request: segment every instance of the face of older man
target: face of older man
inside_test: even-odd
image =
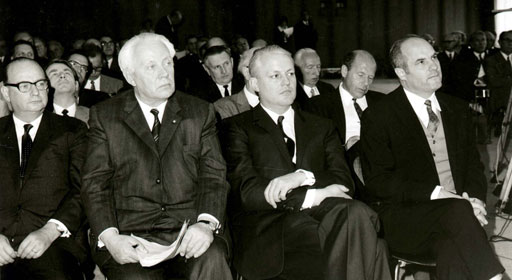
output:
[[[28,85],[28,92],[22,92],[15,86],[2,86],[2,94],[5,100],[11,103],[13,110],[16,114],[37,113],[42,112],[46,105],[48,100],[48,86],[45,90],[43,86],[46,79],[45,74],[42,68],[34,61],[21,60],[23,61],[12,62],[14,63],[8,67],[7,72],[8,79],[7,84],[18,84],[22,82],[36,83],[39,84],[39,89],[35,84]]]
[[[89,61],[86,56],[79,54],[73,54],[69,57],[68,61],[72,66],[76,72],[79,78],[79,83],[83,83],[87,74],[89,63]]]
[[[483,34],[479,34],[472,36],[472,38],[470,42],[471,48],[476,52],[480,53],[485,51],[487,46],[487,42],[485,34],[481,33]]]
[[[352,96],[356,98],[360,98],[366,94],[370,86],[373,82],[376,70],[376,64],[374,60],[367,54],[358,54],[352,63],[350,69],[345,65],[342,66],[342,72],[343,82],[342,87],[349,92]]]
[[[75,94],[78,89],[78,81],[75,81],[75,76],[74,78],[73,70],[66,65],[61,63],[53,63],[46,69],[46,73],[50,81],[50,85],[55,89],[56,94],[60,93]]]
[[[501,49],[501,51],[505,53],[506,54],[511,54],[512,52],[512,32],[507,32],[507,33],[501,36],[501,40],[499,41]]]
[[[321,67],[321,63],[320,58],[317,54],[312,53],[308,53],[303,55],[302,62],[299,66],[303,76],[303,84],[304,84],[310,87],[314,87],[319,80]]]
[[[30,45],[24,44],[19,44],[14,47],[13,58],[23,57],[27,58],[34,59],[34,51]]]
[[[395,71],[400,79],[403,86],[410,91],[423,97],[427,98],[438,89],[442,86],[442,75],[440,65],[435,51],[427,41],[417,38],[411,38],[402,43],[401,49],[407,69],[396,68]]]
[[[233,61],[229,54],[223,52],[218,54],[212,55],[205,59],[205,63],[207,71],[215,83],[222,85],[225,85],[230,83],[233,77]]]
[[[294,101],[296,96],[296,80],[293,59],[289,56],[278,52],[264,53],[256,63],[257,68],[250,81],[252,88],[259,93],[260,100],[262,105],[276,113],[284,113]]]
[[[45,44],[42,40],[41,38],[34,38],[34,44],[36,48],[37,53],[39,57],[43,58],[47,56],[47,48]]]
[[[134,48],[134,53],[138,55],[133,57],[132,66],[134,70],[130,74],[129,82],[134,86],[136,95],[146,104],[153,106],[159,105],[171,96],[175,90],[174,76],[173,59],[168,48],[160,41],[152,40],[150,41],[140,41]]]

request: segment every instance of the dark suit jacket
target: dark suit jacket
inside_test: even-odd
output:
[[[84,123],[74,118],[64,117],[45,111],[35,137],[24,179],[20,179],[20,158],[14,123],[12,114],[0,119],[0,176],[1,180],[0,197],[0,233],[15,240],[11,242],[12,247],[17,247],[29,233],[41,228],[52,218],[60,221],[75,235],[85,218],[80,197],[80,170],[86,153],[86,133],[87,129]],[[69,241],[74,239],[69,237]]]
[[[109,227],[117,227],[122,234],[133,233],[153,241],[165,244],[173,242],[178,230],[187,218],[193,222],[201,212],[211,214],[223,224],[226,199],[229,186],[225,178],[226,167],[220,149],[218,140],[213,106],[195,98],[177,91],[169,98],[163,117],[158,145],[154,142],[151,132],[133,92],[131,90],[95,106],[90,111],[89,149],[83,170],[83,181],[82,196],[93,234],[93,239]]]
[[[241,113],[247,111],[251,109],[251,107],[245,95],[244,90],[242,90],[236,94],[220,99],[214,102],[214,106],[216,111],[219,115],[221,119],[224,119]]]
[[[365,182],[365,191],[370,205],[380,204],[387,205],[394,203],[424,201],[430,201],[430,196],[436,185],[440,184],[435,165],[423,128],[407,98],[401,86],[381,100],[378,104],[368,107],[362,117],[361,140],[361,160]],[[468,104],[456,98],[440,93],[435,93],[441,107],[441,114],[451,170],[456,190],[459,195],[466,191],[472,197],[478,198],[485,202],[486,192],[486,181],[474,140],[473,129]]]
[[[297,80],[296,100],[295,100],[299,105],[302,108],[311,100],[305,92],[303,86]],[[316,85],[320,94],[321,95],[330,93],[334,91],[334,87],[330,84],[325,82],[319,81]]]
[[[116,94],[122,89],[124,85],[122,80],[105,75],[101,74],[100,91],[105,92],[112,96]]]
[[[312,98],[304,109],[318,115],[332,120],[340,135],[340,139],[344,145],[346,141],[346,123],[343,105],[338,86],[338,88],[327,94],[323,94]],[[368,91],[365,96],[369,107],[376,103],[385,95],[381,93],[373,91]]]
[[[212,103],[222,98],[222,94],[214,81],[210,78],[202,84],[192,85],[189,93],[206,101]],[[235,79],[236,75],[234,75],[232,81],[231,90],[231,94],[237,93],[242,90],[245,84],[244,81],[240,81],[240,80],[236,78]]]
[[[107,93],[99,91],[96,91],[88,89],[82,88],[79,93],[79,105],[84,106],[89,108],[98,103],[105,100],[109,99],[110,97]]]
[[[453,60],[450,60],[450,59],[446,53],[446,52],[443,51],[439,52],[439,53],[437,57],[440,63],[442,72],[442,80],[443,88],[442,88],[444,92],[453,92],[453,81],[451,80],[452,76],[451,75],[451,71],[453,71],[453,63],[456,58],[458,54],[455,51]]]
[[[507,107],[508,102],[512,87],[512,67],[510,62],[506,61],[499,51],[485,59],[485,65],[484,63],[489,88],[491,92],[491,108],[493,111],[501,107]]]
[[[241,274],[250,279],[270,278],[279,274],[283,266],[283,232],[282,223],[285,216],[289,211],[299,211],[308,188],[321,188],[334,183],[342,184],[351,189],[350,194],[353,194],[353,184],[343,154],[343,148],[330,121],[299,110],[295,111],[295,125],[297,156],[296,166],[293,165],[278,127],[260,105],[254,108],[224,121],[224,151],[228,165],[228,179],[232,187],[230,207],[235,244],[234,258],[235,266]],[[266,202],[263,192],[272,179],[295,171],[297,169],[304,169],[315,173],[316,183],[312,186],[297,188],[289,194],[284,202],[279,203],[277,211]]]
[[[453,63],[453,71],[450,71],[448,78],[453,82],[452,92],[448,92],[454,95],[467,101],[472,101],[475,96],[474,90],[475,90],[474,82],[476,78],[477,79],[481,63],[476,57],[471,49],[466,50],[461,52],[455,59]]]

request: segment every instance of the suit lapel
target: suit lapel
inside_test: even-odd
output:
[[[125,114],[124,121],[134,132],[153,152],[157,157],[158,155],[157,147],[156,145],[144,115],[135,97],[135,93],[133,91],[126,94],[124,110]]]
[[[278,150],[282,158],[285,158],[287,163],[288,161],[292,167],[292,159],[289,154],[281,132],[278,126],[259,104],[255,109],[253,115],[254,113],[254,119],[255,123],[266,131],[267,131]]]
[[[49,143],[53,133],[53,125],[49,115],[54,113],[44,112],[42,118],[42,119],[36,134],[35,139],[33,139],[33,146],[29,158],[27,166],[25,173],[25,177],[28,178],[36,166],[43,151],[48,148]]]
[[[393,93],[393,97],[395,100],[395,104],[394,108],[397,113],[397,119],[401,121],[405,128],[403,131],[397,132],[400,133],[408,132],[417,141],[412,141],[418,144],[418,146],[423,152],[425,156],[435,170],[435,164],[431,154],[431,151],[421,123],[413,109],[405,94],[402,87],[401,87]]]
[[[295,110],[295,115],[294,124],[295,128],[296,148],[296,166],[302,166],[302,162],[306,151],[307,146],[310,141],[312,135],[309,133],[310,129],[308,129],[308,124],[304,118],[300,110]]]
[[[158,142],[159,150],[159,154],[162,155],[165,151],[169,144],[182,118],[182,116],[178,113],[182,110],[178,102],[177,97],[178,92],[175,92],[172,97],[168,100],[162,120],[162,123],[160,131],[159,144]]]
[[[334,117],[335,119],[335,123],[338,124],[339,133],[341,134],[340,137],[342,138],[343,144],[344,145],[347,139],[345,139],[346,135],[346,122],[343,104],[342,101],[339,87],[338,87],[332,96],[333,108],[337,108],[334,111],[336,112]]]
[[[237,106],[239,110],[238,114],[239,113],[247,111],[251,109],[251,107],[245,94],[242,90],[239,94],[235,95]]]
[[[11,174],[19,179],[20,157],[16,134],[14,122],[11,114],[6,124],[0,140],[0,145],[2,150],[6,152],[5,157],[9,166],[16,171]]]

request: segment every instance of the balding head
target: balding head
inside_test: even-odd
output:
[[[364,50],[354,50],[345,55],[341,69],[343,81],[342,87],[350,93],[355,98],[361,98],[366,94],[374,79],[377,66],[375,60],[371,54]]]

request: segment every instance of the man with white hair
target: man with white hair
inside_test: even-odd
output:
[[[229,185],[226,180],[226,166],[220,151],[217,135],[213,105],[175,90],[173,57],[176,53],[172,45],[164,36],[151,33],[142,33],[128,40],[119,53],[119,65],[128,83],[133,86],[133,90],[95,106],[90,111],[90,124],[88,156],[83,168],[83,181],[82,196],[91,227],[91,241],[94,245],[93,256],[108,279],[167,279],[172,272],[177,272],[188,279],[232,279],[227,260],[227,243],[216,234],[224,230],[224,214]],[[139,264],[141,254],[147,253],[148,249],[131,235],[164,245],[169,245],[175,241],[185,220],[191,220],[175,257],[150,267],[143,267]]]
[[[297,95],[296,99],[299,104],[304,105],[309,101],[309,98],[334,91],[334,87],[330,84],[320,81],[321,63],[320,57],[315,50],[308,48],[304,48],[297,51],[294,57],[294,62],[299,71],[297,71]]]

